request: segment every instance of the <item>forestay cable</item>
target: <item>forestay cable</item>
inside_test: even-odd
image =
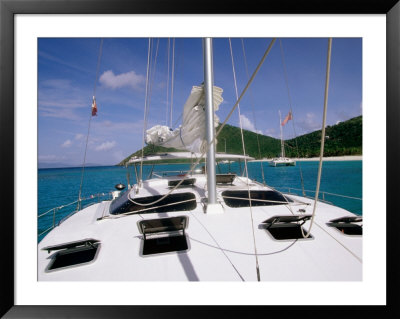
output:
[[[146,77],[145,98],[144,119],[142,145],[142,153],[141,158],[140,173],[139,180],[137,180],[138,185],[141,185],[142,181],[143,167],[144,149],[144,145],[145,137],[146,127],[145,123],[147,122],[147,116],[148,96],[149,76],[150,61],[151,47],[151,38],[149,38],[148,43],[148,49],[147,66]]]
[[[255,255],[256,265],[257,280],[260,281],[260,273],[258,260],[256,243],[254,230],[254,226],[252,206],[251,201],[252,203],[249,183],[247,163],[245,145],[243,131],[242,121],[241,117],[240,106],[238,102],[238,111],[240,127],[242,144],[244,158],[245,164],[245,171],[247,184],[249,204],[250,213],[252,229],[253,242]],[[238,99],[238,91],[237,87],[236,74],[235,70],[233,53],[231,41],[229,37],[229,42],[230,50],[232,65],[233,76],[235,89],[236,99]]]
[[[166,120],[165,125],[168,125],[168,120],[169,102],[169,75],[170,57],[170,38],[168,38],[167,55],[167,87],[166,104]]]
[[[253,81],[254,79],[269,53],[272,48],[272,47],[276,40],[276,38],[273,38],[270,44],[256,68],[248,82],[243,90],[241,94],[233,106],[230,112],[224,121],[221,125],[216,134],[216,138],[222,130],[225,125],[233,113],[239,103],[250,85]]]
[[[321,142],[320,155],[318,173],[316,189],[314,203],[313,211],[310,224],[310,228],[305,236],[302,227],[301,229],[304,238],[309,237],[313,223],[315,215],[317,204],[319,194],[320,184],[322,169],[323,156],[324,152],[325,130],[326,123],[327,107],[328,96],[329,82],[330,70],[331,56],[332,38],[329,38],[328,43],[327,65],[326,68],[326,75],[325,94],[324,99],[323,120],[322,127]]]
[[[240,96],[233,106],[230,112],[224,121],[221,125],[213,140],[211,141],[210,145],[215,143],[216,139],[237,106],[241,99],[244,95],[250,85],[253,81],[259,70],[264,62],[277,38],[274,38],[271,42],[260,61],[248,82],[242,92]],[[185,178],[194,171],[194,169],[200,162],[200,161],[205,155],[206,151],[203,151],[202,153],[193,164],[190,170],[185,174],[180,182],[170,190],[165,195],[151,203],[144,204],[136,202],[127,196],[131,202],[140,206],[144,206],[153,205],[161,201],[167,197],[184,182]],[[144,146],[142,147],[141,170],[143,165],[143,150]],[[143,137],[143,145],[144,143],[144,135]]]
[[[257,127],[255,114],[254,107],[254,100],[251,89],[250,91],[251,105],[254,124],[254,125],[257,135],[256,134],[257,140],[258,149],[259,155],[260,160],[261,158],[261,152],[259,139],[259,135],[257,131]],[[248,68],[247,61],[244,44],[243,37],[241,40],[243,53],[245,65],[246,75],[247,75],[247,79],[249,79],[249,73]],[[260,161],[260,165],[263,183],[265,185],[266,185],[265,176],[264,174],[263,163],[264,162]]]
[[[172,67],[171,84],[171,94],[170,111],[170,127],[172,127],[173,102],[174,84],[174,79],[175,57],[175,39],[173,39],[172,52]]]
[[[281,39],[279,39],[281,52],[282,61],[284,73],[284,77],[287,89],[290,111],[292,115],[292,124],[295,137],[295,141],[297,154],[297,158],[300,158],[299,149],[298,147],[297,136],[295,128],[295,123],[293,115],[292,103],[291,98],[289,87],[285,61],[284,57],[284,53]],[[301,181],[302,194],[305,196],[303,176],[301,166],[301,160],[299,163],[299,169]]]

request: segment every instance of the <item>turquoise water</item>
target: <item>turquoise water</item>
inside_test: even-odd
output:
[[[56,169],[38,169],[38,216],[55,207],[68,204],[77,200],[81,181],[82,168],[60,168]],[[330,161],[324,162],[321,181],[320,191],[353,197],[362,198],[362,161]],[[114,166],[107,166],[103,167],[89,167],[85,168],[81,197],[86,199],[82,202],[82,207],[104,199],[109,199],[115,185],[119,183],[127,184],[127,173],[129,173],[131,184],[136,183],[134,169]],[[293,167],[269,167],[265,161],[263,165],[265,180],[267,184],[285,192],[290,188],[290,192],[301,195],[301,186],[300,170],[303,177],[305,190],[315,191],[318,169],[318,162],[299,162]],[[70,205],[49,213],[38,219],[38,235],[53,225],[53,221],[57,223],[76,209],[78,204],[74,203]],[[362,215],[362,201],[324,194],[324,199],[336,205],[344,208],[358,215]],[[249,177],[261,182],[263,181],[262,176],[260,162],[248,163]],[[172,165],[159,165],[154,168],[155,171],[184,171],[189,169],[189,165],[181,164]],[[240,175],[240,167],[237,163],[219,165],[216,173],[226,173],[230,170]],[[147,178],[152,166],[143,166],[143,176]],[[306,192],[306,196],[314,196],[314,192]],[[47,234],[45,233],[39,236],[39,241]]]

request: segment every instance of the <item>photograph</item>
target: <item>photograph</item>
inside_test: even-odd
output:
[[[249,9],[207,2],[198,7],[185,2],[60,0],[44,1],[0,0],[0,111],[4,196],[6,205],[3,212],[0,317],[9,318],[112,318],[209,317],[246,316],[259,313],[303,317],[327,313],[344,318],[365,315],[384,318],[395,317],[399,310],[395,289],[398,278],[396,252],[395,208],[399,127],[399,29],[400,5],[397,0],[339,3],[333,1],[319,2],[249,3]]]
[[[362,143],[362,38],[38,38],[38,281],[363,281]]]

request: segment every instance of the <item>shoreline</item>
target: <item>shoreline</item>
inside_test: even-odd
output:
[[[323,157],[323,161],[362,161],[362,155],[349,155],[347,156],[337,156],[327,157]],[[319,161],[319,157],[314,157],[310,158],[290,158],[293,159],[295,161]],[[272,158],[264,158],[266,159],[258,160],[254,160],[250,162],[267,162],[272,160]]]

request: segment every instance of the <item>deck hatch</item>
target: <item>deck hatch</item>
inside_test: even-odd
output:
[[[144,206],[135,203],[144,204],[153,203],[165,195],[159,195],[144,197],[138,197],[133,199],[133,203],[128,197],[130,192],[127,192],[118,198],[113,201],[110,206],[110,213],[115,215],[119,214],[140,212],[141,214],[146,213],[152,213],[156,212],[159,213],[164,212],[183,211],[194,210],[197,206],[195,194],[187,192],[185,193],[174,193],[169,195],[165,198],[158,202],[152,205]]]
[[[232,185],[235,178],[236,178],[236,174],[216,174],[216,183],[219,184],[230,184]]]
[[[353,236],[362,235],[362,225],[356,224],[358,223],[362,223],[362,217],[358,216],[345,216],[347,217],[343,217],[331,220],[326,224],[330,227],[334,227],[342,233],[346,235],[351,235]]]
[[[252,206],[262,206],[283,205],[293,201],[287,197],[276,191],[270,190],[250,190],[250,196],[251,200],[249,200],[249,194],[248,190],[228,190],[221,193],[227,206],[234,208],[245,207],[250,207],[250,201]]]
[[[196,179],[194,178],[186,178],[188,179],[184,179],[180,186],[181,187],[193,186],[196,181]],[[168,186],[170,187],[174,187],[180,183],[182,181],[178,179],[179,180],[172,180],[168,181]]]
[[[52,246],[48,246],[41,249],[43,250],[47,250],[49,254],[52,251],[58,251],[51,258],[51,260],[46,270],[49,271],[68,267],[79,266],[92,262],[96,257],[100,248],[100,241],[93,239],[86,239],[84,240],[78,241]]]
[[[274,239],[279,240],[304,239],[303,234],[306,234],[307,232],[304,228],[302,233],[302,225],[311,218],[311,215],[283,215],[281,216],[274,216],[262,222],[262,224],[265,228],[271,235]],[[310,234],[308,238],[312,238],[314,237]]]
[[[165,253],[184,251],[188,250],[188,246],[187,237],[185,233],[187,226],[188,220],[187,216],[178,216],[178,217],[144,220],[138,222],[139,231],[143,234],[143,242],[141,252],[143,256]]]

